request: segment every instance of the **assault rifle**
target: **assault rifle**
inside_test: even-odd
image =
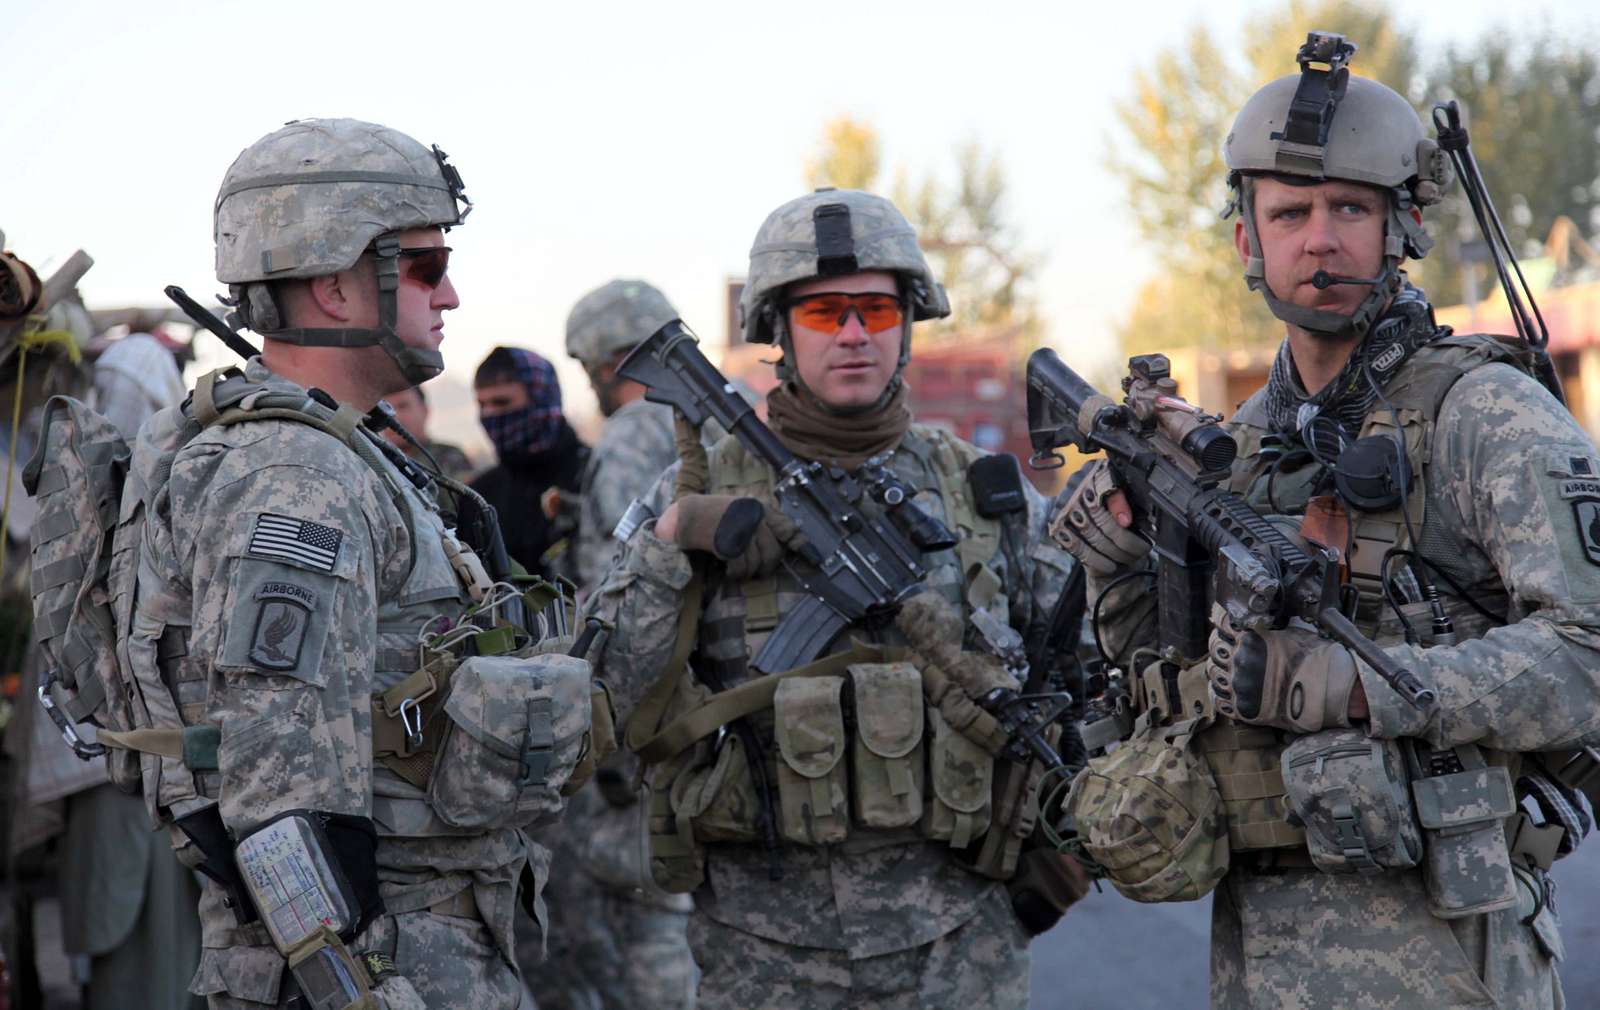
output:
[[[1217,424],[1221,420],[1178,398],[1165,355],[1154,354],[1131,357],[1122,405],[1099,393],[1047,348],[1034,351],[1027,365],[1028,420],[1035,468],[1054,468],[1065,463],[1057,448],[1069,443],[1086,452],[1103,451],[1133,509],[1136,525],[1154,544],[1160,656],[1170,712],[1177,712],[1177,671],[1206,657],[1213,602],[1223,607],[1235,625],[1256,631],[1283,627],[1292,616],[1305,620],[1355,653],[1410,703],[1426,712],[1436,705],[1435,693],[1361,634],[1342,611],[1338,554],[1312,545],[1306,551],[1237,495],[1216,486],[1229,474],[1238,450],[1233,438]]]
[[[772,491],[782,511],[796,522],[806,541],[783,562],[807,590],[807,599],[784,615],[750,665],[764,673],[785,672],[818,657],[850,623],[888,621],[900,603],[917,590],[927,574],[920,555],[953,547],[957,537],[910,500],[915,492],[874,459],[852,472],[799,458],[791,453],[701,352],[695,335],[676,318],[636,347],[618,366],[618,374],[648,387],[647,400],[674,405],[694,426],[714,418],[778,475]],[[877,516],[862,507],[869,498],[880,507]]]

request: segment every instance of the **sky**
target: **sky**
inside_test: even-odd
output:
[[[1010,216],[1027,247],[1045,256],[1038,289],[1050,343],[1087,369],[1116,355],[1114,327],[1153,268],[1104,161],[1116,137],[1112,104],[1130,91],[1132,75],[1202,23],[1227,40],[1251,14],[1277,5],[1156,0],[1084,10],[1057,3],[874,3],[817,6],[686,0],[670,3],[315,2],[0,0],[6,35],[0,70],[8,99],[0,113],[6,168],[0,175],[0,225],[9,247],[47,272],[79,246],[97,261],[80,288],[91,307],[162,303],[161,287],[176,282],[198,296],[214,293],[210,209],[221,176],[241,149],[291,118],[349,116],[381,122],[444,149],[461,172],[476,210],[449,239],[462,307],[448,315],[444,349],[449,374],[463,382],[494,343],[519,343],[563,362],[564,319],[574,300],[616,275],[655,282],[708,341],[724,340],[723,284],[741,273],[754,231],[770,209],[804,192],[803,166],[830,118],[845,114],[874,125],[883,140],[885,172],[953,174],[953,147],[970,139],[1001,155],[1011,184]],[[1427,16],[1428,48],[1471,39],[1504,22],[1502,0],[1452,0]],[[1533,0],[1517,16],[1600,37],[1600,12],[1578,0]],[[562,364],[568,410],[583,414],[594,408],[580,371]]]

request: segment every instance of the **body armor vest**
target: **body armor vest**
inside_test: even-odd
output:
[[[1360,593],[1354,624],[1381,646],[1402,641],[1402,625],[1385,599],[1380,570],[1387,551],[1415,549],[1448,573],[1490,610],[1503,612],[1507,593],[1490,561],[1480,548],[1440,521],[1430,480],[1436,420],[1446,395],[1465,374],[1484,365],[1502,361],[1531,374],[1524,351],[1489,335],[1449,335],[1420,348],[1385,387],[1384,395],[1395,410],[1379,401],[1364,420],[1359,436],[1394,436],[1396,419],[1415,480],[1405,499],[1407,516],[1399,507],[1380,512],[1350,511],[1351,549],[1345,553],[1352,583]],[[1245,725],[1222,719],[1197,736],[1212,768],[1227,812],[1231,846],[1235,851],[1303,846],[1304,832],[1284,821],[1280,755],[1291,738],[1275,729]],[[1291,471],[1260,451],[1270,429],[1260,393],[1243,403],[1227,426],[1239,444],[1239,460],[1226,486],[1265,514],[1302,516],[1322,468],[1312,461]],[[1492,625],[1443,583],[1437,588],[1460,641],[1482,636]],[[1211,707],[1206,679],[1202,676],[1184,678],[1185,705]],[[1401,606],[1428,646],[1429,605],[1419,600]],[[1490,763],[1505,763],[1506,756],[1489,755]],[[1422,544],[1412,545],[1409,530],[1415,530]]]

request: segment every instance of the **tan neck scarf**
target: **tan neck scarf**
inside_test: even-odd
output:
[[[829,463],[850,470],[860,466],[868,458],[889,451],[898,445],[911,423],[911,415],[906,405],[907,387],[900,382],[893,394],[882,406],[861,414],[840,415],[827,410],[809,394],[799,390],[792,380],[774,389],[767,398],[770,427],[788,449],[804,459]]]

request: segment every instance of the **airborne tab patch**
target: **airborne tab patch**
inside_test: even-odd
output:
[[[256,557],[285,561],[315,570],[332,573],[341,547],[343,534],[340,530],[305,520],[269,513],[263,513],[258,516],[248,547],[248,553]]]

